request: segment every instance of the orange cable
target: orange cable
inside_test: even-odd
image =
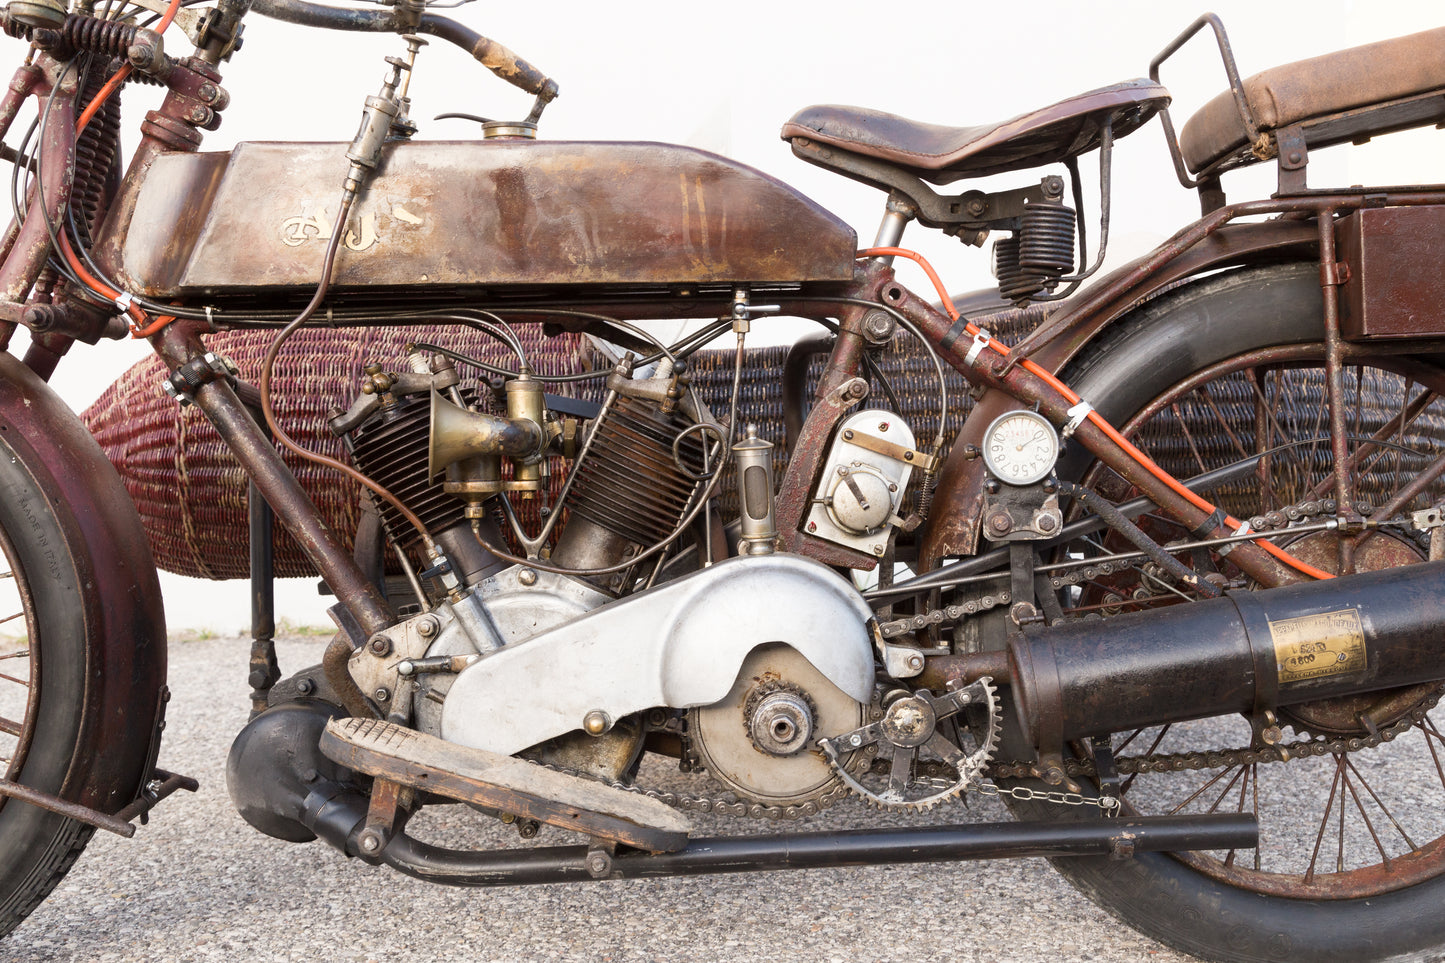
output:
[[[1142,467],[1176,494],[1184,498],[1200,510],[1212,515],[1216,510],[1216,506],[1187,488],[1131,443],[1091,407],[1087,419]],[[857,254],[859,258],[882,256],[900,256],[912,260],[920,266],[933,284],[949,317],[956,321],[961,318],[939,276],[923,256],[911,250],[893,247],[864,249]],[[1333,575],[1295,558],[1266,539],[1253,541],[1275,558],[1299,572],[1316,579],[1332,579]],[[1019,365],[1050,387],[1072,404],[1078,404],[1082,399],[1049,371],[1025,358]],[[1003,356],[1010,350],[1000,342],[990,339],[987,347]],[[1242,523],[1226,513],[1222,524],[1237,528]],[[976,337],[980,330],[969,321],[964,328],[965,334]]]
[[[77,139],[106,100],[114,93],[129,76],[133,69],[131,63],[126,63],[117,70],[82,112],[77,121],[75,133]]]

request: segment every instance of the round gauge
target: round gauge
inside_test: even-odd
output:
[[[989,471],[1002,482],[1018,486],[1031,485],[1047,477],[1052,470],[1059,455],[1059,441],[1056,431],[1046,418],[1032,411],[1022,410],[1005,413],[994,420],[987,430],[982,448],[984,460]]]

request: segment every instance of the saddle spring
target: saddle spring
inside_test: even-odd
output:
[[[1012,236],[996,241],[994,249],[994,270],[1002,297],[1021,305],[1041,291],[1054,289],[1060,278],[1073,272],[1076,225],[1076,211],[1056,200],[1027,204],[1018,229]]]

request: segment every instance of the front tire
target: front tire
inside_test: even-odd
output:
[[[0,622],[0,776],[25,786],[111,815],[135,799],[154,759],[164,698],[164,623],[155,571],[144,532],[115,472],[78,420],[33,374],[10,355],[0,353]],[[0,797],[0,938],[16,927],[60,881],[92,835],[90,827],[12,798]]]

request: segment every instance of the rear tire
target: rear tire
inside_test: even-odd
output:
[[[1277,762],[1143,776],[1125,790],[1125,804],[1142,813],[1250,810],[1250,791],[1261,820],[1261,864],[1252,853],[1144,854],[1120,861],[1097,858],[1056,859],[1053,865],[1083,893],[1129,925],[1182,951],[1212,960],[1358,963],[1371,960],[1440,958],[1445,943],[1445,769],[1435,778],[1438,736],[1427,716],[1388,745]],[[1252,267],[1207,279],[1148,304],[1120,322],[1066,370],[1063,379],[1179,478],[1195,474],[1284,440],[1319,438],[1320,412],[1321,303],[1317,264]],[[1356,492],[1378,506],[1441,451],[1445,377],[1436,363],[1361,349],[1352,356],[1345,386],[1354,393],[1347,433],[1351,448],[1380,430],[1381,420],[1413,398],[1430,413],[1410,423],[1383,458],[1362,458]],[[1310,487],[1329,477],[1328,445],[1303,440],[1275,458],[1270,472],[1214,494],[1233,515],[1245,518],[1313,496]],[[1163,753],[1249,745],[1248,724],[1224,718],[1207,729],[1140,732],[1124,755]],[[1087,584],[1072,602],[1082,614],[1177,602],[1174,598],[1134,603],[1128,589],[1147,584],[1120,579]],[[1077,455],[1060,473],[1108,489],[1120,501],[1133,493]],[[1031,802],[1013,802],[1014,811],[1025,818],[1088,819],[1099,815]],[[1403,530],[1392,543],[1389,565],[1423,560],[1423,549]],[[1334,551],[1320,534],[1277,541],[1328,559]],[[1226,440],[1210,448],[1203,431],[1178,428],[1193,410]],[[1439,481],[1390,517],[1429,505],[1441,497]],[[1377,383],[1387,389],[1383,415],[1361,414]],[[1153,518],[1151,534],[1162,540],[1189,536]],[[1382,813],[1400,817],[1410,834],[1401,842]],[[1424,794],[1400,784],[1424,770]],[[1331,772],[1344,774],[1346,792],[1329,783]],[[1114,737],[1116,755],[1123,751],[1125,734]],[[1335,812],[1340,820],[1338,856],[1335,849]],[[1429,691],[1421,699],[1422,715],[1432,702]],[[1105,541],[1083,551],[1108,551]],[[1307,733],[1297,722],[1291,740]]]

